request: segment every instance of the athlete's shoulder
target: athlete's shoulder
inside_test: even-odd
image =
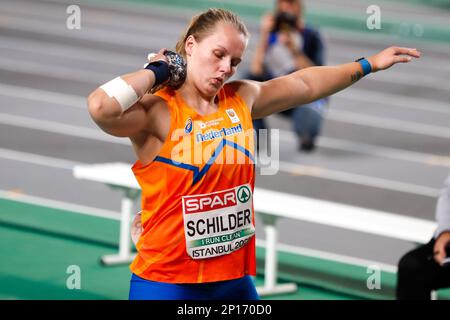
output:
[[[172,106],[173,97],[175,96],[175,90],[168,88],[168,89],[164,88],[152,94],[148,94],[144,95],[140,101],[146,108],[150,112],[154,114],[162,113],[167,116],[169,111]]]
[[[168,102],[169,101],[176,96],[176,91],[173,89],[169,87],[163,87],[163,88],[154,93],[153,96],[156,96]]]
[[[245,103],[248,107],[250,111],[259,92],[259,86],[256,82],[249,80],[237,80],[230,82],[225,85],[228,89],[239,96]]]

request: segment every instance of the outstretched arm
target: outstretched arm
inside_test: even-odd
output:
[[[288,75],[270,80],[266,82],[254,82],[248,81],[250,89],[248,91],[252,98],[252,117],[255,119],[260,118],[297,106],[302,105],[333,94],[342,90],[353,84],[363,77],[363,71],[360,63],[355,62],[334,66],[312,67],[292,73]],[[398,47],[390,47],[373,56],[367,58],[372,68],[372,72],[375,72],[387,69],[397,63],[405,63],[411,61],[412,57],[419,58],[421,53],[415,49]]]

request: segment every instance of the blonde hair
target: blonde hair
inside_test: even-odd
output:
[[[235,13],[224,9],[216,8],[211,8],[206,11],[193,17],[184,34],[180,38],[176,46],[176,51],[185,58],[186,58],[185,44],[187,39],[190,35],[194,36],[195,40],[199,42],[212,33],[217,23],[222,22],[230,23],[233,26],[242,34],[246,37],[250,35],[245,25]]]

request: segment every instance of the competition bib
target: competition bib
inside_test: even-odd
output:
[[[198,259],[209,258],[228,254],[241,248],[248,242],[255,232],[255,228],[252,222],[252,194],[250,185],[246,184],[229,189],[207,194],[187,196],[182,196],[183,213],[186,245],[188,255],[194,259]]]

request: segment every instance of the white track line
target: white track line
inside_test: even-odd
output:
[[[77,162],[69,160],[52,157],[31,153],[19,151],[8,149],[0,148],[0,158],[10,160],[22,162],[37,165],[54,168],[58,169],[71,170],[77,165],[82,165],[86,163]]]
[[[58,105],[73,107],[86,110],[87,113],[87,97],[82,96],[59,93],[51,91],[36,89],[20,86],[9,85],[0,83],[0,95],[5,96],[17,98],[43,102]]]
[[[307,166],[285,161],[279,161],[279,171],[295,175],[301,175],[314,177],[360,185],[382,189],[400,192],[435,198],[439,195],[440,190],[434,188],[390,180],[362,175],[340,171],[314,166]]]
[[[332,99],[339,98],[366,103],[377,104],[381,104],[384,106],[392,106],[407,109],[412,109],[427,112],[433,112],[446,114],[450,114],[450,103],[444,103],[437,100],[425,99],[418,97],[410,97],[402,95],[374,91],[356,88],[349,88],[349,89],[341,91],[332,96]]]
[[[62,45],[50,42],[41,41],[26,39],[19,39],[8,37],[0,36],[0,48],[15,50],[34,55],[41,54],[39,55],[64,57],[64,58],[98,63],[99,62],[130,67],[143,65],[146,61],[146,57],[141,57],[141,59],[136,55],[121,53],[112,53],[114,52],[98,49],[89,49],[81,47],[71,46],[66,44]]]
[[[149,2],[146,3],[142,1],[122,1],[98,0],[94,1],[90,0],[78,0],[79,6],[89,6],[89,10],[96,10],[113,9],[121,13],[133,16],[136,14],[140,14],[150,11],[157,16],[168,17],[172,19],[186,19],[186,24],[193,15],[198,14],[198,10],[194,8],[193,9],[188,6],[180,7],[182,6],[170,6],[169,11],[167,6],[162,6],[158,4]],[[45,0],[48,2],[59,4],[64,3],[68,5],[73,4],[73,0]]]
[[[386,272],[395,273],[397,272],[397,267],[393,265],[390,265],[370,260],[363,259],[342,255],[327,252],[296,246],[281,243],[277,243],[277,251],[282,251],[293,254],[297,255],[314,257],[316,258],[348,264],[363,267],[377,266],[382,270]],[[266,247],[266,241],[261,239],[257,239],[256,242],[257,246],[262,247]]]
[[[149,33],[142,33],[140,34],[107,29],[106,27],[102,29],[101,28],[89,27],[88,31],[84,31],[84,29],[72,31],[66,28],[64,19],[60,22],[49,22],[43,21],[37,18],[20,18],[14,17],[0,13],[0,21],[6,21],[7,28],[11,29],[29,32],[35,32],[48,35],[66,37],[68,40],[71,39],[87,40],[99,43],[105,43],[124,46],[132,46],[145,49],[147,48],[149,43],[156,47],[163,47],[163,43],[167,45],[167,39],[156,39]],[[174,33],[173,39],[174,41],[178,38]]]
[[[438,89],[446,91],[450,91],[450,87],[448,84],[448,79],[422,74],[418,77],[412,73],[408,73],[399,71],[394,67],[386,72],[376,73],[368,77],[367,80],[372,82],[373,81],[403,85],[416,86],[421,88],[424,87],[432,89]],[[413,61],[410,63],[419,63],[419,61]]]
[[[153,30],[159,22],[163,21],[165,16],[158,16],[153,9],[147,8],[147,12],[153,16],[147,17],[142,15],[142,9],[139,14],[129,13],[123,10],[114,12],[103,11],[101,8],[94,7],[89,4],[89,8],[85,6],[80,6],[82,14],[81,25],[81,29],[85,28],[90,30],[94,27],[113,32],[125,30],[132,34],[137,34],[144,35],[149,30]],[[9,3],[9,7],[5,5],[2,6],[2,12],[6,13],[11,17],[18,19],[29,20],[37,20],[55,23],[59,23],[62,28],[66,28],[65,21],[69,14],[62,13],[64,9],[63,4],[56,6],[51,4],[41,3],[37,5],[34,2],[27,5],[27,10],[23,10],[23,6],[16,6]],[[179,36],[176,32],[184,29],[185,23],[188,23],[188,17],[181,15],[177,15],[177,19],[171,21],[173,25],[178,24],[179,28],[167,28],[158,30],[159,35],[166,36],[170,35]],[[167,9],[164,13],[166,15]]]
[[[426,8],[429,15],[425,14],[419,14],[411,12],[403,12],[399,9],[393,12],[391,7],[383,7],[383,3],[379,4],[382,9],[383,18],[385,21],[396,22],[407,22],[411,24],[419,21],[423,24],[425,23],[431,27],[440,27],[440,25],[448,25],[448,20],[442,16],[437,16],[436,19],[431,18],[431,12],[440,10],[435,8]],[[362,2],[355,6],[349,7],[349,5],[336,2],[337,3],[317,4],[317,3],[307,8],[312,11],[328,12],[330,16],[337,17],[348,18],[349,16],[358,17],[364,17],[366,13],[366,9],[368,5]],[[440,11],[441,15],[444,12]]]
[[[353,112],[331,109],[327,113],[326,119],[329,120],[366,126],[391,130],[401,132],[430,136],[438,138],[450,139],[450,129],[446,128],[447,127],[428,125],[419,123],[393,119],[369,115],[365,115]]]
[[[85,83],[89,83],[93,84],[93,89],[114,77],[114,74],[97,72],[75,69],[68,66],[66,67],[52,65],[38,64],[30,60],[28,61],[19,60],[11,58],[0,57],[0,69],[6,70],[14,72],[19,72],[27,74],[47,76],[65,80],[73,80]]]
[[[321,136],[318,140],[317,144],[319,147],[323,147],[331,149],[342,150],[357,153],[383,158],[418,163],[428,165],[432,165],[450,167],[450,156],[443,156],[432,154],[416,152],[399,149],[380,146],[355,142],[352,141]],[[297,143],[297,137],[293,132],[285,130],[280,130],[280,139],[292,143]]]
[[[0,123],[4,124],[43,131],[76,137],[87,139],[126,145],[131,145],[131,143],[128,139],[115,137],[102,132],[100,129],[93,129],[82,127],[59,123],[51,121],[41,120],[8,114],[4,113],[0,113]]]
[[[14,201],[51,208],[92,216],[116,220],[120,220],[120,213],[108,210],[80,205],[76,204],[53,200],[34,196],[26,195],[5,190],[0,190],[0,198],[2,199]]]

